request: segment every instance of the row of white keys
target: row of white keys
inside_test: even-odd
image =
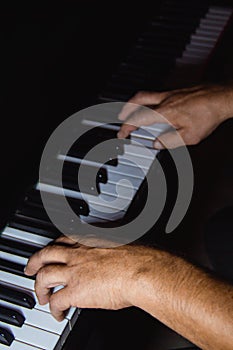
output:
[[[0,322],[0,327],[4,328],[10,332],[14,334],[16,340],[39,348],[49,350],[53,350],[58,342],[60,337],[59,335],[54,333],[39,329],[29,325],[25,324],[21,327],[17,327],[12,325],[9,325],[9,326],[2,322]]]
[[[111,196],[104,194],[100,194],[99,196],[95,196],[84,193],[82,193],[72,190],[65,189],[55,186],[42,183],[38,183],[35,188],[45,192],[52,193],[62,196],[65,195],[66,197],[82,199],[86,201],[86,202],[89,206],[90,210],[90,215],[92,214],[91,209],[92,207],[96,208],[100,207],[102,211],[104,211],[104,207],[107,208],[117,211],[122,211],[127,209],[129,204],[129,199],[122,198],[118,197],[118,198],[114,200],[115,199]]]
[[[20,242],[26,243],[29,244],[29,243],[37,246],[42,248],[42,247],[47,245],[51,242],[54,241],[50,238],[39,235],[26,231],[17,229],[12,227],[6,226],[4,230],[2,231],[1,236],[1,237],[14,240]]]
[[[108,173],[115,173],[127,176],[133,176],[131,177],[142,179],[144,176],[140,170],[140,168],[137,172],[135,169],[133,171],[131,166],[128,166],[123,164],[119,164],[116,166],[107,165],[103,165],[102,163],[95,161],[97,162],[92,162],[87,160],[83,160],[78,158],[72,157],[71,156],[59,155],[58,158],[58,160],[70,162],[80,164],[87,165],[91,165],[91,163],[97,167],[101,168],[102,167],[106,169]]]
[[[10,347],[6,345],[0,344],[0,350],[40,350],[42,349],[41,348],[36,347],[17,340],[14,340],[10,346]],[[41,350],[46,350],[47,349],[43,349]]]
[[[200,24],[195,33],[196,34],[191,35],[191,41],[186,47],[181,58],[178,58],[176,62],[179,64],[202,64],[208,57],[216,45],[221,33],[224,29],[229,20],[232,13],[232,9],[228,9],[228,11],[221,13],[221,7],[217,13],[212,11],[212,8],[210,8],[205,17],[200,20]]]
[[[60,335],[63,333],[64,329],[67,325],[69,320],[65,319],[61,322],[56,322],[51,314],[47,312],[36,309],[35,308],[31,309],[26,308],[16,305],[11,305],[13,304],[2,300],[0,300],[0,308],[2,307],[6,307],[16,311],[23,315],[25,318],[24,324],[50,332]]]
[[[25,349],[30,349],[31,344],[35,350],[38,345],[39,348],[49,350],[51,345],[51,349],[55,349],[55,344],[62,339],[64,340],[64,334],[68,335],[68,333],[78,316],[79,311],[75,308],[71,308],[62,322],[57,322],[52,316],[49,309],[49,305],[39,305],[34,289],[34,280],[21,276],[12,273],[8,273],[4,271],[0,271],[0,282],[6,285],[17,290],[20,290],[29,294],[33,297],[36,303],[32,310],[13,305],[4,301],[0,301],[0,306],[7,306],[18,311],[21,311],[25,318],[25,322],[23,326],[17,329],[15,333],[15,327],[11,325],[3,327],[12,331],[16,339],[12,343],[10,349],[14,349],[16,345],[20,348],[25,342]],[[33,244],[32,236],[34,240],[35,245],[41,248],[53,240],[37,235],[35,235],[25,231],[15,229],[7,226],[1,235],[3,238],[21,242],[23,241],[27,243]],[[0,254],[1,258],[16,263],[23,265],[26,265],[27,259],[23,257],[1,251]],[[48,341],[50,346],[43,347]],[[29,337],[27,332],[32,329]],[[41,343],[40,338],[41,336],[44,339]],[[32,339],[38,339],[36,342]]]

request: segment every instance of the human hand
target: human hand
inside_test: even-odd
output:
[[[131,293],[134,289],[134,282],[136,279],[137,273],[148,260],[153,258],[154,250],[136,246],[124,246],[110,249],[96,248],[89,248],[85,246],[81,246],[77,243],[66,237],[62,237],[55,241],[53,245],[48,246],[36,253],[30,258],[25,271],[26,275],[36,275],[35,289],[39,302],[42,304],[50,303],[51,314],[60,322],[65,316],[65,311],[72,306],[84,308],[93,308],[118,309],[131,306]],[[52,288],[59,285],[65,287],[52,294]],[[149,251],[153,252],[150,258]]]
[[[196,86],[191,88],[162,92],[139,92],[127,102],[131,104],[126,104],[119,115],[119,119],[124,122],[118,134],[118,138],[125,138],[133,131],[142,126],[147,126],[156,123],[168,123],[177,130],[164,133],[155,140],[154,145],[155,149],[174,148],[184,144],[189,145],[193,145],[198,143],[210,134],[225,120],[233,116],[233,88],[230,86],[209,86],[205,86]],[[150,106],[150,109],[140,109],[138,105]]]

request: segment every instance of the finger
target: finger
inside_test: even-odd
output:
[[[126,122],[121,127],[117,135],[120,138],[125,138],[133,131],[142,126],[147,126],[156,123],[168,123],[168,121],[159,113],[149,108],[143,107],[138,111],[134,112],[131,117],[128,118]]]
[[[72,306],[71,301],[70,288],[67,286],[52,294],[49,301],[50,309],[51,312],[55,319],[60,322],[61,321],[65,318],[68,309]]]
[[[72,245],[77,244],[77,242],[69,237],[64,235],[62,235],[54,241],[55,245],[57,243],[61,244]]]
[[[174,131],[162,134],[162,135],[157,138],[154,142],[154,148],[159,150],[167,148],[170,149],[176,148],[182,146],[186,145],[182,136],[183,133],[181,129],[178,133],[178,131]]]
[[[152,92],[143,91],[139,92],[128,101],[124,106],[120,113],[119,112],[118,118],[123,121],[126,120],[126,119],[129,115],[137,110],[139,106],[137,105],[153,105],[160,104],[163,99],[170,93],[168,92]]]
[[[70,251],[69,247],[62,246],[56,245],[51,245],[53,246],[48,246],[37,252],[33,255],[30,258],[25,268],[25,269],[24,273],[29,276],[34,275],[44,266],[48,264],[59,263],[64,263],[64,264],[68,262],[70,257]]]
[[[49,301],[51,294],[51,288],[53,288],[60,285],[65,286],[67,285],[68,273],[67,274],[68,267],[67,266],[57,265],[48,265],[40,269],[37,275],[35,283],[35,291],[38,298],[40,304],[43,305],[49,302]]]

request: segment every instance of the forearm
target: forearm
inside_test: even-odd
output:
[[[133,305],[141,308],[198,346],[205,350],[212,350],[221,349],[228,350],[232,349],[233,339],[233,287],[221,281],[215,279],[206,273],[180,258],[174,256],[168,253],[155,251],[154,263],[147,269],[136,271],[134,275],[135,283],[135,288],[130,290]]]

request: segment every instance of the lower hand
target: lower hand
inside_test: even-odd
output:
[[[59,321],[63,320],[68,309],[72,306],[86,308],[120,309],[126,307],[131,306],[130,294],[133,289],[133,283],[135,275],[148,258],[147,248],[132,246],[124,246],[110,249],[96,248],[89,248],[78,244],[66,237],[62,237],[55,241],[53,245],[46,247],[32,256],[29,261],[25,270],[25,275],[36,275],[35,290],[40,304],[44,304],[49,303],[52,315]],[[52,294],[52,288],[59,285],[65,287]]]

